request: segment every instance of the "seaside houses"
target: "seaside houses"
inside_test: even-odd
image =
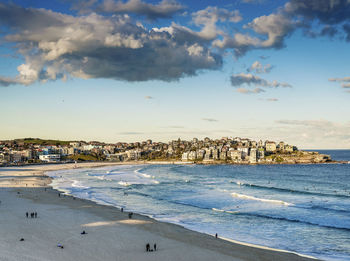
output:
[[[189,141],[178,139],[166,143],[149,140],[138,142],[120,142],[112,144],[108,144],[96,141],[87,142],[81,141],[71,141],[69,142],[34,139],[30,138],[26,139],[9,141],[0,141],[0,164],[8,164],[65,162],[84,161],[96,161],[100,160],[117,161],[163,160],[203,161],[208,163],[213,162],[233,162],[241,164],[271,162],[282,158],[276,154],[284,155],[286,159],[291,157],[297,148],[282,141],[278,143],[271,141],[262,142],[262,140],[256,141],[245,138],[235,137],[236,138],[224,137],[220,139],[211,139],[207,137],[202,140],[195,137]]]

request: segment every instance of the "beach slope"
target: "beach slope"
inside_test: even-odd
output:
[[[189,230],[177,225],[160,222],[144,216],[134,214],[130,220],[127,213],[113,207],[99,205],[93,202],[63,195],[59,196],[59,192],[49,186],[51,180],[43,173],[52,170],[67,169],[75,167],[95,167],[107,165],[102,163],[88,163],[84,164],[45,165],[7,168],[0,168],[0,225],[1,229],[0,246],[0,260],[129,260],[172,260],[176,261],[187,260],[267,260],[300,261],[312,259],[292,253],[225,240]],[[156,251],[146,252],[147,242],[154,250],[154,244],[158,245]],[[37,212],[37,218],[29,216],[32,212]],[[88,234],[80,234],[84,230]],[[28,211],[29,217],[25,217]]]

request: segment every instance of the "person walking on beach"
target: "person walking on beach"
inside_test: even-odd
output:
[[[215,237],[218,238],[218,234],[216,232]]]
[[[156,251],[157,247],[156,243],[154,243],[154,251]]]
[[[37,212],[34,212],[34,217],[37,218]]]
[[[27,219],[29,215],[27,211],[26,213],[26,217]]]
[[[146,245],[146,252],[149,252],[150,250],[150,244],[148,242]]]

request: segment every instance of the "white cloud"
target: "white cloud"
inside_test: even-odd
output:
[[[111,17],[107,17],[93,13],[89,15],[76,17],[53,12],[43,9],[30,9],[17,6],[0,4],[0,24],[10,27],[12,32],[5,37],[6,41],[16,44],[18,50],[24,57],[26,62],[18,67],[18,76],[11,79],[4,77],[0,77],[0,84],[5,86],[18,83],[27,85],[39,80],[44,81],[48,80],[65,79],[70,76],[82,78],[107,78],[130,81],[141,81],[154,80],[173,81],[185,76],[191,76],[196,75],[198,71],[208,69],[213,71],[222,67],[222,57],[210,51],[208,44],[199,37],[194,37],[188,41],[181,36],[186,28],[179,28],[173,25],[165,29],[153,30],[149,31],[126,15],[115,15]]]
[[[248,72],[263,73],[269,73],[272,69],[273,68],[270,64],[262,65],[259,61],[255,61],[247,70]]]
[[[235,90],[239,93],[244,94],[255,94],[264,92],[266,91],[260,88],[256,88],[252,90],[251,90],[244,88],[237,88],[237,90]]]
[[[282,126],[284,131],[289,135],[290,140],[294,141],[297,144],[303,144],[303,147],[308,148],[349,148],[350,144],[350,122],[340,123],[330,121],[320,119],[322,120],[279,120],[275,122],[278,126]]]
[[[211,118],[202,118],[202,120],[210,122],[217,122],[218,120]]]
[[[344,88],[350,88],[350,77],[345,77],[341,78],[330,78],[329,81],[333,82],[337,82],[341,83],[341,87]],[[350,92],[350,91],[346,91],[346,92]]]
[[[108,0],[104,0],[102,4],[96,9],[103,12],[110,13],[133,13],[145,16],[150,19],[165,18],[170,18],[176,13],[184,9],[184,6],[174,0],[163,0],[157,4],[152,4],[144,2],[140,0],[129,0],[125,2],[120,1]]]
[[[272,87],[276,88],[281,87],[292,87],[291,85],[287,83],[283,83],[275,81],[270,82],[264,79],[249,73],[247,74],[242,73],[238,74],[235,74],[231,76],[231,85],[235,87],[238,87],[245,84],[248,85],[252,85],[264,87]]]

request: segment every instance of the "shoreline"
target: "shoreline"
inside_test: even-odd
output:
[[[77,213],[78,215],[95,213],[106,218],[107,211],[108,215],[107,221],[99,221],[96,226],[108,226],[112,227],[120,225],[119,221],[128,228],[130,226],[142,227],[141,234],[151,232],[162,238],[162,242],[167,239],[174,240],[178,243],[181,243],[190,246],[190,251],[194,251],[193,255],[197,256],[195,249],[199,248],[201,252],[212,251],[199,258],[206,260],[212,260],[208,258],[213,254],[215,257],[222,255],[219,260],[303,260],[319,260],[313,257],[284,250],[270,248],[219,237],[218,239],[211,235],[190,230],[185,228],[180,225],[158,221],[147,216],[135,213],[132,219],[126,219],[127,212],[122,212],[116,207],[99,204],[93,201],[79,198],[69,195],[64,196],[60,198],[56,195],[61,192],[49,186],[52,180],[44,172],[51,171],[62,170],[75,168],[75,164],[57,164],[53,165],[40,165],[28,170],[20,167],[6,171],[0,168],[0,191],[2,192],[7,190],[12,191],[20,189],[23,194],[19,194],[21,198],[29,199],[38,204],[53,204],[55,208],[62,206],[62,200],[65,206],[72,204],[80,211],[84,204],[84,213]],[[125,163],[110,163],[80,163],[76,164],[76,168],[94,168],[117,165],[133,165]],[[151,260],[178,260],[177,254],[170,251],[174,255],[170,258],[156,259],[152,256]],[[179,260],[196,260],[196,257],[192,257]],[[43,193],[50,196],[45,198],[39,197]],[[135,258],[135,260],[149,260],[142,255],[142,259]],[[31,181],[32,186],[23,187]],[[132,254],[128,259],[133,259]],[[173,249],[170,245],[168,249]],[[2,175],[5,173],[10,175]],[[114,221],[115,217],[118,221]]]
[[[350,164],[350,161],[342,160],[334,160],[323,162],[258,162],[254,163],[244,162],[235,162],[209,161],[189,161],[173,160],[175,161],[167,160],[160,160],[148,161],[136,160],[134,161],[121,161],[123,162],[105,161],[81,162],[76,163],[79,166],[76,168],[89,168],[89,166],[83,166],[86,165],[92,165],[99,164],[95,167],[103,166],[122,165],[227,165],[250,166],[255,166],[284,165],[292,165],[329,164]],[[67,162],[52,162],[50,163],[25,163],[18,165],[0,165],[0,169],[3,168],[10,168],[32,166],[50,166],[71,165],[75,165],[75,163]]]

